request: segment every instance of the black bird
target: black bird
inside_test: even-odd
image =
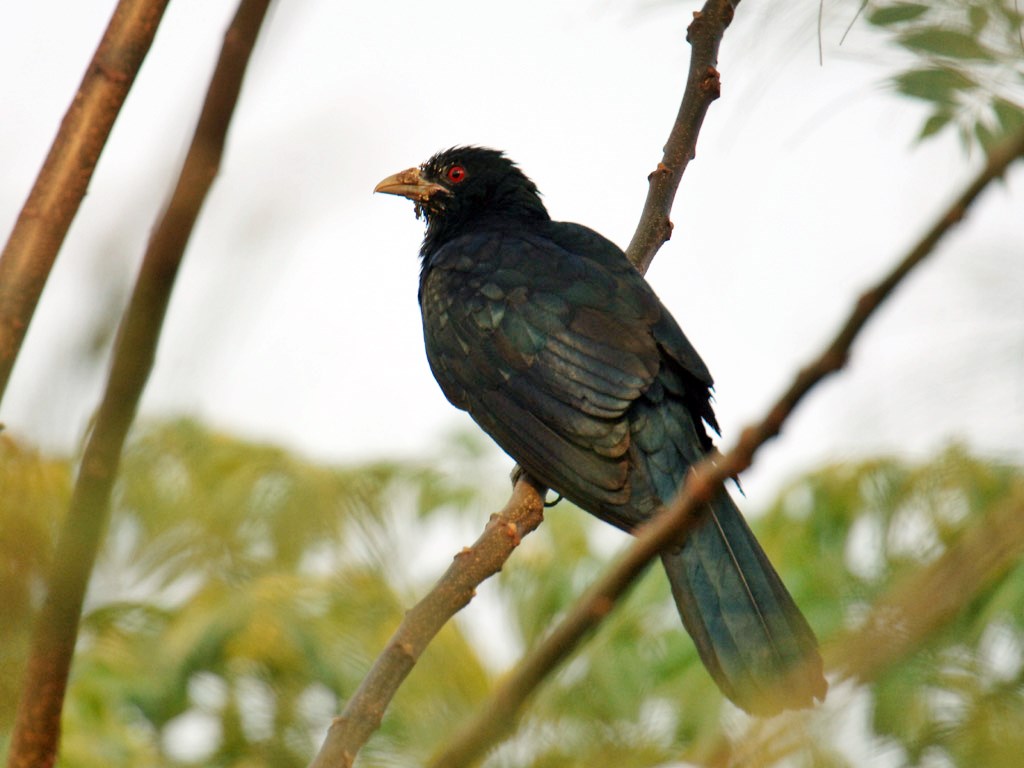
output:
[[[597,517],[631,532],[673,497],[690,467],[713,448],[708,428],[719,431],[710,403],[712,380],[706,366],[655,293],[616,245],[584,225],[551,221],[533,182],[499,151],[478,147],[457,147],[439,153],[422,165],[383,179],[374,191],[409,197],[427,224],[422,246],[419,293],[427,355],[433,373],[450,403],[465,411],[531,476]],[[814,635],[727,492],[723,490],[681,548],[661,555],[678,609],[703,661],[722,691],[744,710],[761,715],[810,705],[827,691]]]

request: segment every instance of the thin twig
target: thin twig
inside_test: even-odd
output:
[[[491,517],[487,526],[476,542],[456,555],[452,564],[427,595],[408,612],[341,715],[333,721],[323,745],[311,764],[311,768],[350,767],[360,749],[379,726],[385,710],[399,687],[431,640],[450,618],[470,602],[478,585],[498,571],[525,535],[533,531],[543,521],[543,500],[545,489],[536,485],[526,475],[521,475],[505,508]]]
[[[169,0],[120,0],[74,98],[63,119],[60,128],[0,257],[0,402],[3,396],[15,362],[44,286],[69,228],[83,199],[101,153],[116,119],[153,40]]]
[[[8,759],[8,768],[47,768],[55,762],[60,730],[60,716],[77,633],[84,594],[108,518],[110,497],[123,445],[150,371],[173,284],[193,225],[219,166],[228,126],[238,97],[244,72],[270,0],[242,0],[225,38],[192,142],[172,197],[150,240],[114,349],[111,370],[93,430],[86,446],[68,512],[58,538],[47,597],[36,621]]]
[[[709,106],[720,94],[720,81],[717,66],[718,49],[726,28],[731,22],[739,0],[708,0],[699,12],[695,12],[686,34],[692,50],[687,81],[677,116],[656,169],[648,176],[649,188],[638,226],[625,254],[641,273],[646,273],[657,251],[670,238],[673,228],[670,215],[676,192],[688,163],[695,155],[698,135]]]
[[[794,381],[761,421],[743,430],[736,447],[724,455],[712,455],[695,466],[675,499],[661,514],[637,532],[637,539],[605,574],[586,591],[566,617],[511,670],[483,704],[476,715],[430,764],[431,768],[458,768],[474,764],[497,738],[514,728],[522,705],[537,687],[600,621],[657,554],[668,546],[680,544],[699,518],[698,512],[727,480],[748,468],[758,448],[778,434],[786,418],[813,387],[846,364],[851,346],[860,330],[912,269],[930,253],[941,238],[960,220],[976,197],[1016,159],[1024,156],[1024,132],[989,155],[987,166],[941,216],[921,240],[884,279],[860,297],[837,336],[813,362],[798,373]]]

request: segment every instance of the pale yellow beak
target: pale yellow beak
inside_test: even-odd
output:
[[[448,190],[442,185],[422,179],[419,168],[413,167],[392,175],[384,179],[376,185],[374,192],[403,196],[419,203],[427,203],[432,195],[439,193],[448,194]]]

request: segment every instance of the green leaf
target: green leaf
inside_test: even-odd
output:
[[[886,26],[916,19],[929,10],[929,6],[915,3],[900,3],[890,6],[876,9],[868,15],[868,22],[876,26]]]
[[[899,92],[906,95],[945,105],[952,105],[954,101],[954,93],[975,87],[975,82],[960,70],[945,68],[928,68],[905,72],[896,77],[894,81]]]
[[[1024,107],[1017,104],[1001,98],[998,98],[994,101],[993,108],[998,121],[1004,135],[1008,135],[1019,131],[1024,124]]]
[[[994,58],[991,52],[970,35],[962,32],[934,27],[905,34],[899,38],[900,43],[907,48],[941,56],[964,59],[990,60]]]
[[[934,135],[944,128],[952,119],[951,113],[939,111],[930,116],[923,126],[918,136],[919,141]]]
[[[974,133],[979,144],[986,153],[990,151],[997,142],[997,135],[993,132],[991,128],[981,121],[977,121],[974,126]]]
[[[968,17],[972,33],[976,36],[986,27],[989,19],[989,13],[987,9],[980,5],[972,5],[968,10]]]

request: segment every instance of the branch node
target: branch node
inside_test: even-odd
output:
[[[505,524],[505,530],[506,534],[512,541],[514,546],[518,547],[521,542],[521,536],[520,538],[518,527],[515,522],[510,521]]]
[[[659,161],[656,167],[647,177],[648,182],[652,182],[656,175],[667,175],[671,174],[671,169],[663,162]]]
[[[709,65],[706,70],[700,85],[701,90],[709,94],[712,99],[718,99],[721,93],[721,89],[720,74],[714,66]]]
[[[396,644],[396,648],[399,652],[414,662],[416,659],[415,650],[411,644],[407,642],[403,642]],[[379,723],[380,718],[378,720]]]
[[[693,16],[691,23],[687,28],[686,33],[686,41],[692,44],[692,38],[691,40],[692,33],[696,32],[703,19],[702,11],[698,10],[693,12],[692,16]]]
[[[849,358],[849,349],[831,349],[822,357],[822,377],[830,373],[836,372],[842,369],[846,364]],[[814,375],[814,371],[804,371],[808,375]]]

